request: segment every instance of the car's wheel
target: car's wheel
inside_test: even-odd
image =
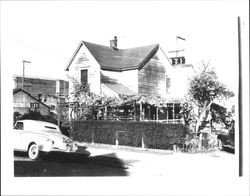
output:
[[[29,147],[28,151],[28,155],[30,159],[35,160],[37,160],[38,159],[40,154],[39,149],[37,145],[38,144],[32,143]]]
[[[218,139],[218,146],[219,150],[224,150],[223,141],[222,143],[221,139]]]

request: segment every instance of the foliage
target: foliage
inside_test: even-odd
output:
[[[131,95],[121,95],[118,97],[112,97],[96,95],[96,94],[90,91],[89,85],[79,83],[75,78],[71,78],[73,85],[73,90],[72,94],[73,100],[73,104],[71,112],[71,118],[73,118],[72,114],[73,112],[76,114],[74,120],[91,120],[104,119],[104,109],[107,105],[108,111],[107,115],[109,118],[116,119],[120,116],[125,116],[129,118],[133,118],[134,112],[138,113],[138,107],[134,108],[134,104],[138,105],[141,104],[147,104],[151,106],[163,107],[167,107],[167,103],[179,102],[180,104],[181,100],[172,99],[168,99],[157,96],[147,96],[139,94]],[[139,117],[140,114],[136,116]]]
[[[29,110],[29,112],[22,115],[19,119],[19,120],[28,119],[35,120],[39,120],[49,122],[55,124],[57,124],[56,116],[52,113],[51,113],[48,115],[43,115],[39,112],[37,111],[33,111]]]
[[[167,124],[151,122],[134,122],[112,121],[73,121],[72,124],[73,129],[72,134],[73,139],[78,141],[93,142],[98,143],[115,144],[116,135],[118,137],[119,145],[124,145],[138,147],[142,147],[142,137],[147,148],[164,149],[172,150],[174,145],[181,146],[183,145],[185,136],[188,132],[188,128],[181,124]]]
[[[188,94],[199,107],[203,107],[207,102],[210,102],[216,99],[220,99],[227,98],[234,96],[234,93],[229,90],[223,83],[219,82],[216,74],[214,70],[208,68],[208,65],[202,64],[203,68],[200,73],[198,73],[189,81],[189,85]]]
[[[209,68],[209,64],[205,65],[204,62],[201,67],[201,71],[196,73],[190,80],[189,82],[188,97],[189,107],[193,108],[198,107],[198,112],[192,112],[192,116],[195,118],[196,124],[196,129],[194,130],[198,131],[204,124],[202,126],[201,122],[206,122],[208,118],[210,109],[215,100],[220,100],[234,96],[234,93],[227,88],[224,84],[218,81],[218,78],[214,70]],[[188,110],[183,112],[185,113],[183,114],[191,114],[186,112],[189,110]],[[186,119],[188,119],[187,116]]]

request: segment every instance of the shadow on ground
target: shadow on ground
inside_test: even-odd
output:
[[[84,177],[85,176],[127,176],[128,174],[126,170],[127,169],[123,161],[116,157],[115,153],[100,156],[92,157],[87,157],[81,154],[51,153],[47,155],[43,155],[39,160],[33,161],[29,160],[24,153],[14,153],[15,157],[17,157],[20,159],[15,159],[14,164],[14,175],[17,177],[23,177],[27,176],[31,177],[54,176],[63,177],[80,176]]]

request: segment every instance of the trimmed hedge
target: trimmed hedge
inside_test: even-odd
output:
[[[161,149],[165,149],[172,150],[174,145],[181,146],[183,145],[185,136],[188,132],[188,128],[181,124],[167,124],[151,122],[135,122],[113,121],[97,121],[91,120],[89,121],[72,121],[72,130],[71,135],[74,140],[79,141],[100,143],[109,144],[116,144],[116,139],[118,139],[119,145],[123,145],[137,147],[142,147],[142,138],[146,148]]]

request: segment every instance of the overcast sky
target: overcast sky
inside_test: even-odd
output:
[[[236,89],[238,59],[237,32],[237,16],[241,16],[243,32],[248,31],[248,16],[249,12],[248,7],[248,1],[236,1],[189,1],[185,2],[179,1],[129,1],[125,2],[121,1],[95,1],[91,2],[85,1],[41,1],[37,2],[27,1],[21,1],[1,2],[1,42],[3,71],[7,70],[13,74],[22,75],[22,60],[28,60],[33,63],[25,65],[25,74],[31,76],[37,75],[38,76],[56,78],[65,78],[65,68],[68,62],[75,50],[81,40],[108,46],[110,40],[116,35],[118,38],[118,48],[127,48],[158,43],[169,56],[174,55],[167,52],[176,49],[176,36],[180,36],[186,39],[186,41],[179,40],[178,45],[180,49],[184,48],[187,62],[196,66],[202,61],[209,62],[215,68],[220,79],[230,87]],[[248,36],[243,38],[245,42]]]

